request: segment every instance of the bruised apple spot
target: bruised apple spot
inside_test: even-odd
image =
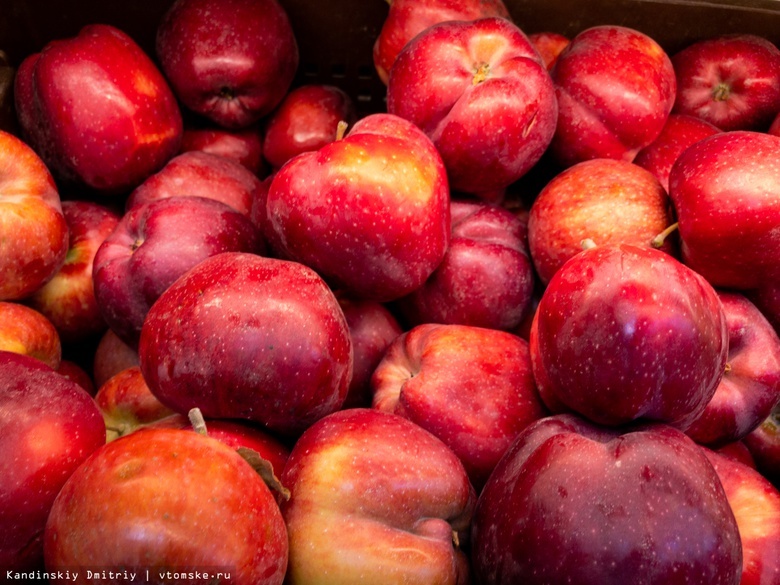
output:
[[[139,71],[133,78],[133,87],[141,94],[148,97],[156,97],[159,92],[159,87],[158,83],[151,79],[143,72]]]

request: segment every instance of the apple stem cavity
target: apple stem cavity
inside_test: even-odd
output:
[[[199,408],[196,407],[191,409],[188,413],[188,417],[191,424],[195,432],[201,435],[207,436],[208,434],[206,425],[205,420]]]
[[[477,69],[472,81],[472,85],[477,85],[482,82],[486,80],[488,76],[490,71],[490,67],[488,63],[482,63]]]
[[[713,89],[712,96],[714,100],[719,102],[728,101],[730,94],[730,89],[727,83],[720,83]]]
[[[667,237],[671,234],[678,229],[679,223],[675,222],[668,227],[656,236],[651,242],[652,247],[657,248],[661,248],[664,244]]]
[[[596,247],[597,245],[594,240],[590,239],[591,238],[588,238],[581,240],[580,245],[582,249],[582,250],[586,250],[591,249]]]
[[[343,120],[338,122],[336,134],[336,140],[339,141],[343,139],[346,133],[348,125],[346,121]]]
[[[260,456],[260,454],[252,449],[242,446],[237,449],[237,453],[256,471],[270,489],[278,493],[286,501],[290,499],[292,493],[281,482],[274,473],[271,463],[267,460]]]

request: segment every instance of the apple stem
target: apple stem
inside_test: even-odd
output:
[[[199,434],[204,436],[208,435],[205,420],[199,408],[195,407],[188,412],[188,417],[194,431]]]
[[[725,83],[719,83],[714,89],[712,95],[714,100],[720,102],[728,100],[730,95],[730,90],[729,86]]]
[[[291,493],[274,474],[273,467],[269,461],[265,459],[255,450],[241,446],[236,451],[260,476],[269,488],[277,492],[286,501],[290,499]]]
[[[591,249],[597,247],[597,244],[592,239],[588,238],[584,239],[583,239],[580,243],[582,250],[586,250]]]
[[[487,79],[490,69],[489,63],[482,63],[477,69],[472,81],[472,84],[475,85],[481,83]]]
[[[455,548],[459,548],[460,545],[459,538],[458,534],[456,530],[452,530],[452,541]]]
[[[667,237],[671,234],[678,229],[679,223],[675,222],[668,227],[655,237],[651,242],[652,247],[659,248],[663,246]]]
[[[339,141],[343,139],[345,135],[348,126],[347,122],[342,120],[338,122],[336,136],[336,140]]]
[[[732,368],[731,364],[727,362],[725,365],[724,373],[729,373],[732,369]]]

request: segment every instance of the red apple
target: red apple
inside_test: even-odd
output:
[[[369,409],[351,409],[335,413],[314,424],[296,442],[281,478],[283,484],[291,490],[292,497],[281,505],[289,534],[290,552],[286,585],[318,583],[358,583],[422,585],[454,585],[468,582],[468,567],[465,555],[457,546],[457,533],[465,537],[475,500],[474,491],[458,458],[439,439],[402,417]]]
[[[639,151],[653,142],[661,132],[674,103],[676,87],[674,71],[669,57],[655,40],[636,30],[620,26],[604,25],[590,28],[580,32],[560,55],[551,73],[556,89],[559,111],[556,133],[551,145],[551,151],[560,164],[568,166],[593,158],[608,158],[632,161]]]
[[[774,327],[780,336],[780,283],[773,280],[763,284],[760,288],[745,293]]]
[[[59,366],[56,371],[61,375],[77,384],[86,391],[89,395],[94,397],[96,393],[97,389],[92,379],[85,369],[74,361],[62,359]]]
[[[338,300],[348,325],[353,348],[353,370],[347,396],[341,408],[370,407],[372,398],[370,383],[371,377],[391,343],[402,333],[402,327],[390,311],[383,305],[374,301],[356,300],[339,295]]]
[[[114,375],[139,363],[137,350],[129,346],[116,335],[110,328],[100,339],[95,350],[93,358],[93,379],[95,384],[98,389]]]
[[[159,297],[148,313],[141,332],[139,351],[141,370],[150,388],[160,401],[182,414],[197,405],[206,417],[247,419],[264,425],[270,430],[289,435],[300,433],[318,419],[339,409],[345,399],[352,368],[352,348],[347,323],[334,295],[317,274],[301,264],[243,253],[224,253],[206,259],[181,277]]]
[[[505,330],[511,330],[518,326],[529,310],[535,281],[532,263],[528,251],[526,224],[513,213],[501,207],[481,202],[451,201],[451,240],[443,261],[423,285],[398,301],[397,306],[407,321],[413,325],[428,323],[458,324]]]
[[[773,408],[780,400],[780,338],[766,319],[754,305],[741,294],[718,292],[725,314],[728,331],[728,358],[724,375],[714,395],[702,413],[685,432],[698,443],[717,446],[742,439],[762,423],[771,413]]]
[[[549,144],[555,130],[557,106],[551,79],[538,53],[522,31],[505,18],[492,17],[471,21],[449,21],[432,26],[416,37],[402,49],[393,65],[388,83],[387,111],[415,123],[429,136],[441,154],[453,189],[474,194],[501,190],[524,175],[538,161]]]
[[[254,126],[241,130],[231,130],[219,128],[184,128],[181,147],[181,153],[194,151],[221,156],[236,161],[252,173],[261,176],[265,174],[265,167],[263,157],[263,137],[259,128]]]
[[[674,163],[684,150],[695,143],[720,131],[717,127],[697,117],[681,114],[671,114],[657,139],[638,153],[632,162],[637,165],[649,171],[656,177],[667,192],[669,188],[669,174]]]
[[[677,81],[677,94],[674,106],[674,112],[698,117],[725,131],[740,130],[766,130],[780,108],[780,50],[767,39],[751,34],[730,34],[701,40],[692,43],[672,57]]]
[[[163,77],[152,61],[128,35],[109,25],[96,24],[84,27],[76,37],[49,43],[42,51],[26,58],[20,66],[15,82],[15,98],[20,124],[27,138],[55,175],[65,180],[74,181],[104,193],[123,193],[139,184],[148,176],[163,166],[179,149],[182,131],[182,120],[175,98]]]
[[[684,429],[698,417],[712,398],[725,370],[728,346],[727,322],[720,300],[712,287],[699,275],[667,254],[654,249],[622,244],[614,246],[599,246],[584,251],[568,261],[553,277],[540,301],[531,331],[530,342],[533,371],[542,399],[554,411],[571,409],[600,424],[623,425],[638,418],[671,423]]]
[[[753,431],[745,437],[744,441],[751,453],[756,463],[756,468],[780,490],[780,405],[777,405],[769,416]]]
[[[356,110],[350,97],[340,88],[329,85],[305,85],[297,88],[289,92],[266,122],[263,149],[264,156],[273,168],[278,169],[291,158],[304,152],[315,151],[336,140],[339,122],[345,122],[350,126],[356,121]]]
[[[61,341],[56,329],[50,320],[39,312],[29,307],[13,302],[0,301],[0,351],[5,351],[33,357],[55,370],[59,367],[62,356]]]
[[[0,300],[17,300],[28,296],[53,277],[64,261],[68,250],[68,227],[62,211],[60,199],[55,183],[46,166],[30,147],[11,134],[0,131],[0,234],[15,234],[12,238],[0,237]]]
[[[712,450],[719,454],[730,459],[741,463],[753,469],[756,469],[756,463],[749,449],[743,441],[735,441]]]
[[[297,43],[286,12],[276,0],[178,0],[166,12],[157,30],[156,51],[162,67],[176,94],[186,107],[227,128],[248,127],[270,112],[284,97],[294,77],[299,59]]]
[[[708,449],[704,449],[705,454],[717,473],[723,487],[738,526],[743,552],[743,567],[740,585],[777,585],[780,581],[780,492],[755,470],[737,461],[732,460]]]
[[[502,0],[391,0],[389,11],[373,48],[374,65],[381,80],[387,84],[392,66],[400,52],[409,41],[428,28],[441,22],[458,20],[467,21],[488,17],[500,17],[511,19],[509,12]]]
[[[123,217],[112,234],[108,236],[98,250],[94,262],[94,289],[100,310],[106,322],[131,347],[137,344],[143,322],[151,306],[176,279],[204,259],[223,252],[239,252],[260,253],[264,251],[263,239],[249,218],[221,202],[201,197],[180,196],[158,200],[132,207]]]
[[[696,143],[682,154],[671,170],[669,181],[669,191],[677,213],[683,261],[702,275],[714,286],[742,290],[757,288],[780,277],[780,261],[777,226],[780,221],[780,137],[758,132],[735,131],[717,134]]]
[[[43,564],[43,534],[46,521],[55,498],[67,479],[89,455],[105,443],[105,428],[99,411],[91,397],[79,386],[32,357],[0,351],[0,450],[4,455],[0,460],[0,565],[3,571],[41,569]]]
[[[531,256],[540,279],[546,284],[566,261],[581,251],[583,240],[590,239],[598,245],[608,245],[624,243],[650,248],[655,237],[674,222],[671,201],[657,179],[648,171],[626,161],[607,159],[596,159],[579,163],[556,175],[542,190],[532,204],[528,222],[528,239]],[[671,238],[666,238],[662,250],[671,253],[675,252]]]
[[[71,476],[54,502],[45,530],[45,560],[47,572],[72,571],[81,574],[76,583],[93,583],[86,572],[90,568],[132,572],[148,583],[190,583],[201,580],[249,585],[282,585],[289,552],[284,522],[274,496],[261,478],[239,454],[216,439],[193,432],[171,429],[144,429],[111,442],[98,451]],[[53,585],[68,582],[62,578],[52,580]],[[183,575],[165,578],[166,572]]]
[[[495,470],[479,498],[472,524],[472,560],[478,583],[486,585],[547,584],[607,585],[631,583],[674,585],[697,583],[736,585],[740,582],[742,554],[738,527],[718,476],[699,447],[680,431],[658,424],[619,429],[604,429],[571,415],[560,415],[535,422],[519,436]]]
[[[570,42],[569,38],[561,34],[549,31],[533,33],[528,35],[530,41],[539,54],[548,71],[551,70],[561,52],[567,47]]]
[[[314,268],[333,288],[343,288],[355,296],[382,302],[399,298],[420,286],[441,262],[449,242],[450,224],[448,183],[441,158],[430,140],[410,122],[389,114],[374,114],[359,120],[344,139],[329,144],[316,152],[305,153],[288,162],[273,178],[267,197],[268,240],[278,254]]]
[[[101,334],[108,328],[101,314],[95,298],[93,282],[93,262],[98,249],[103,242],[113,231],[121,218],[114,210],[100,204],[86,201],[64,201],[62,205],[63,213],[69,228],[69,248],[63,265],[53,278],[26,300],[28,304],[46,316],[56,328],[62,341],[67,344],[79,342]]]
[[[395,340],[374,372],[371,382],[374,408],[404,416],[441,439],[462,461],[472,483],[478,492],[485,483],[496,464],[521,430],[547,413],[535,387],[527,341],[503,331],[458,325],[425,324],[415,327]]]
[[[773,120],[767,132],[773,135],[780,136],[780,113],[779,111]]]

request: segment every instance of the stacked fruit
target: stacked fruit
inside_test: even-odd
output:
[[[387,84],[387,110],[360,117],[345,91],[327,85],[292,86],[300,59],[293,28],[277,0],[176,0],[158,25],[155,61],[126,34],[108,25],[89,25],[74,38],[53,42],[20,63],[14,82],[18,135],[0,132],[0,560],[5,580],[43,578],[53,583],[146,582],[510,584],[523,583],[780,584],[780,440],[776,418],[780,384],[780,50],[765,39],[746,34],[699,40],[672,57],[641,31],[604,24],[568,38],[545,30],[527,37],[500,0],[394,0],[373,52],[378,76]],[[531,174],[544,185],[528,193]]]

